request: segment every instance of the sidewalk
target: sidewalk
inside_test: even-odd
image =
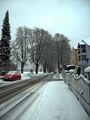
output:
[[[29,109],[27,109],[26,113],[24,113],[20,119],[21,120],[90,120],[90,118],[85,111],[79,102],[74,95],[70,90],[66,84],[65,85],[64,81],[52,81],[47,83],[38,91],[37,91],[39,95],[39,96],[32,106],[29,107]]]

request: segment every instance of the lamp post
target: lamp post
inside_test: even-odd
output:
[[[82,73],[82,48],[80,44],[80,59],[81,71],[81,75]]]

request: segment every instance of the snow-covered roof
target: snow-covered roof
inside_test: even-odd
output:
[[[88,67],[84,69],[84,72],[90,72],[90,66],[88,66]]]
[[[80,44],[84,44],[87,43],[86,44],[90,45],[90,37],[87,38],[82,40],[84,41],[83,43],[81,39]],[[84,43],[84,42],[85,42],[85,43]]]
[[[71,64],[73,65],[67,65],[67,67],[73,66],[77,66],[75,65]]]

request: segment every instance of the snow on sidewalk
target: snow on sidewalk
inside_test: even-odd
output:
[[[61,74],[57,73],[58,74],[55,74],[53,78],[56,79],[64,79]]]
[[[85,111],[79,102],[74,95],[69,89],[67,85],[62,81],[51,81],[53,82],[49,82],[45,85],[38,91],[40,95],[39,96],[32,106],[27,109],[26,113],[24,113],[20,119],[21,120],[90,120],[90,118]]]

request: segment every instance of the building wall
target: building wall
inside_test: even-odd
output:
[[[73,64],[77,65],[78,63],[78,53],[77,49],[73,48],[72,47],[71,58],[71,64]]]
[[[90,65],[90,46],[89,46],[85,44],[79,44],[77,48],[78,50],[78,65],[81,65],[86,66]]]

